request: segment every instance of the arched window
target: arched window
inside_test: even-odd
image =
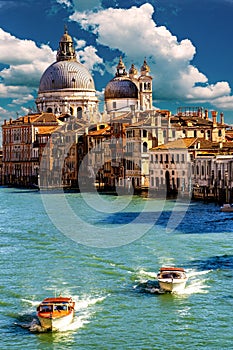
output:
[[[47,109],[47,113],[52,113],[52,108],[50,107],[48,108]]]
[[[82,117],[82,109],[83,108],[79,107],[77,109],[77,118],[81,119]]]
[[[144,142],[143,145],[143,151],[144,153],[147,152],[147,145],[148,147],[147,142]]]

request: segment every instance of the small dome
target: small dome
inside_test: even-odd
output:
[[[123,98],[125,99],[130,98],[134,98],[138,99],[138,88],[130,79],[124,78],[125,79],[113,78],[107,85],[105,89],[105,99],[114,99]]]
[[[150,72],[150,68],[147,64],[147,63],[146,59],[145,59],[143,64],[141,68],[141,72],[144,73],[142,72],[149,73]]]
[[[70,89],[80,91],[95,91],[95,87],[93,79],[91,75],[84,65],[76,61],[57,61],[48,67],[43,74],[41,78],[39,88],[39,92],[54,91],[64,89]]]
[[[130,69],[129,72],[130,75],[137,75],[138,72],[135,66],[133,65],[135,64],[132,64]]]
[[[61,36],[60,42],[71,42],[72,44],[73,41],[71,36],[66,32],[65,32],[62,37]]]

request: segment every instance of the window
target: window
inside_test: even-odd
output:
[[[143,137],[146,138],[147,136],[147,130],[143,130]]]
[[[147,150],[147,142],[144,142],[143,145],[143,152],[145,152],[146,154]]]
[[[201,174],[203,177],[204,173],[204,166],[202,164],[201,170]]]
[[[113,102],[113,109],[116,109],[116,102]]]
[[[161,153],[160,158],[160,163],[163,163],[163,155]]]
[[[154,179],[155,178],[151,177],[151,186],[154,187]]]

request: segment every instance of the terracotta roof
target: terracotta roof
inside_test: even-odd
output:
[[[55,114],[51,113],[43,113],[39,115],[38,118],[37,117],[34,121],[35,123],[40,122],[42,123],[47,122],[45,123],[52,122],[57,122],[57,118],[58,119]]]
[[[109,134],[110,136],[110,132],[111,128],[112,127],[108,126],[103,129],[101,129],[93,131],[89,131],[89,136],[94,136],[107,135]]]
[[[156,150],[177,149],[181,149],[188,148],[198,139],[196,138],[182,138],[180,139],[179,139],[172,141],[169,142],[153,148],[150,149],[152,150]]]
[[[55,130],[59,128],[59,126],[42,126],[38,127],[38,134],[50,134],[54,132]]]

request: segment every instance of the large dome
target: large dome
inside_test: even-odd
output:
[[[105,89],[105,99],[118,99],[120,98],[125,99],[134,98],[138,99],[138,89],[135,83],[125,77],[123,78],[115,78],[110,81],[107,85]]]
[[[95,91],[95,87],[93,79],[91,75],[85,67],[80,63],[76,61],[57,61],[48,67],[41,77],[39,88],[39,92],[54,91],[64,89],[70,89],[80,91]]]

